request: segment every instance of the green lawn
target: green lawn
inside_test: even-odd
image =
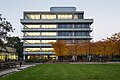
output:
[[[18,72],[15,73],[10,75],[3,78],[0,78],[0,80],[120,80],[120,64],[43,64],[41,65],[37,65],[39,66],[32,67],[28,69]]]

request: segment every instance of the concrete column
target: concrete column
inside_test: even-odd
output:
[[[23,56],[23,60],[25,61],[25,53]]]
[[[75,56],[72,56],[72,60],[75,61]]]
[[[58,60],[58,56],[56,56],[56,60]]]

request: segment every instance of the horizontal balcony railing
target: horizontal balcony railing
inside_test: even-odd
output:
[[[32,19],[34,20],[30,19],[21,19],[21,23],[24,24],[33,24],[46,23],[87,23],[92,24],[93,23],[93,19],[55,19],[43,20],[37,19],[39,20]]]
[[[32,43],[33,44],[27,43],[28,44],[25,43],[24,42],[23,47],[51,47],[53,45],[49,44],[43,44],[37,43],[39,44],[35,43],[36,44]]]
[[[26,40],[41,40],[39,39],[46,40],[55,40],[53,39],[57,40],[55,39],[63,40],[76,39],[92,39],[92,37],[90,36],[23,36],[23,38],[21,39]]]
[[[23,52],[23,54],[29,55],[30,54],[34,55],[35,54],[40,54],[43,55],[41,54],[46,55],[52,55],[56,53],[53,52]]]
[[[37,28],[39,29],[34,28],[30,29],[31,28],[26,29],[28,28],[24,29],[23,28],[22,32],[41,32],[39,31],[44,32],[51,32],[55,31],[53,32],[62,31],[92,31],[92,29],[90,28],[57,28],[47,29],[43,29]]]

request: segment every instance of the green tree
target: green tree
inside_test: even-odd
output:
[[[6,48],[5,44],[6,40],[7,36],[8,38],[8,33],[11,32],[15,31],[14,30],[12,27],[11,23],[9,22],[4,18],[3,19],[1,13],[0,16],[0,43],[1,49],[4,48]]]
[[[7,46],[15,48],[17,53],[18,53],[18,55],[19,59],[23,57],[23,43],[22,43],[20,38],[18,37],[7,37],[6,39],[7,41],[7,45],[6,43]]]

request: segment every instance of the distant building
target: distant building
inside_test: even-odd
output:
[[[5,49],[1,47],[0,48],[0,62],[3,61],[14,61],[18,60],[18,53],[17,53],[15,48],[7,47],[5,48],[7,49]]]
[[[56,40],[66,40],[66,42],[75,41],[88,41],[92,39],[91,35],[90,37],[90,32],[92,32],[90,26],[93,22],[93,19],[84,19],[84,12],[82,11],[76,11],[76,7],[52,7],[51,6],[50,11],[25,11],[23,15],[23,19],[21,19],[21,22],[23,26],[23,31],[22,29],[23,34],[23,38],[22,39],[24,40],[23,45],[24,48],[23,49],[24,58],[28,60],[39,59],[43,58],[47,59],[51,57],[54,57],[54,52],[52,52],[53,48],[51,48],[51,46],[50,42],[56,42]]]

